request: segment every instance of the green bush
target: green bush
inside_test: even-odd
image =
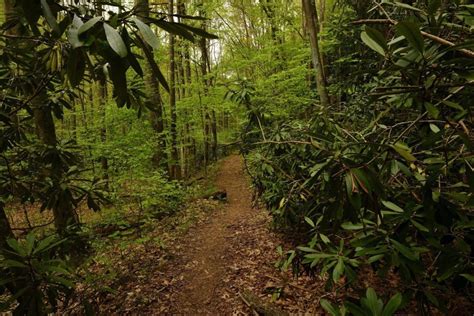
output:
[[[474,241],[474,182],[472,128],[472,74],[474,70],[472,59],[455,47],[447,47],[423,37],[422,30],[433,30],[436,24],[439,34],[444,34],[443,26],[447,19],[462,26],[459,16],[472,16],[473,12],[470,6],[453,7],[453,12],[443,14],[440,7],[423,10],[391,3],[396,16],[407,19],[393,26],[363,29],[361,39],[371,50],[360,54],[370,59],[358,61],[369,64],[367,72],[375,77],[354,91],[343,108],[315,110],[309,120],[298,114],[267,122],[264,131],[255,123],[250,135],[262,135],[257,144],[246,144],[252,150],[249,157],[255,187],[273,214],[276,223],[290,231],[303,244],[296,253],[290,252],[289,261],[299,258],[308,269],[318,269],[322,275],[328,275],[328,286],[334,286],[344,275],[350,284],[354,284],[361,267],[371,266],[382,278],[391,271],[397,273],[405,299],[416,299],[420,313],[428,312],[431,305],[445,311],[453,289],[467,296],[472,288],[474,269],[472,245]],[[443,17],[441,24],[435,19]]]
[[[0,251],[0,286],[9,290],[9,295],[0,297],[0,311],[9,312],[14,302],[18,303],[14,309],[14,315],[42,315],[56,311],[60,300],[65,304],[72,293],[74,286],[74,275],[67,262],[58,256],[58,250],[66,240],[54,235],[38,239],[33,232],[28,234],[24,240],[7,239],[8,246]]]

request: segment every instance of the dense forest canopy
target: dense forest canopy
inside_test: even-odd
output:
[[[12,311],[17,315],[38,315],[67,310],[73,304],[76,313],[101,313],[99,302],[93,307],[89,297],[75,294],[77,288],[100,287],[100,277],[87,269],[108,251],[104,244],[129,246],[131,242],[154,243],[148,233],[197,199],[225,196],[225,192],[205,193],[198,181],[210,178],[216,161],[236,150],[245,158],[245,169],[251,179],[255,202],[264,206],[273,218],[273,230],[285,237],[286,245],[278,248],[277,269],[322,280],[328,295],[316,298],[317,309],[333,315],[392,315],[398,311],[424,315],[462,311],[466,316],[472,310],[474,273],[474,174],[472,101],[474,96],[474,2],[467,0],[290,0],[122,0],[4,0],[0,8],[0,311]],[[375,287],[376,282],[390,280],[386,288]]]

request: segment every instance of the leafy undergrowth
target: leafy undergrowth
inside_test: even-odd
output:
[[[180,211],[169,217],[159,220],[149,220],[143,225],[122,230],[117,230],[106,237],[98,240],[94,243],[95,255],[91,257],[78,273],[83,276],[83,282],[77,286],[76,296],[78,301],[66,310],[73,311],[81,308],[84,302],[94,309],[101,305],[101,312],[111,303],[139,308],[151,303],[156,297],[156,293],[164,289],[156,287],[149,282],[149,276],[156,274],[165,263],[170,259],[169,250],[175,239],[186,232],[191,226],[200,222],[206,218],[207,214],[217,207],[218,202],[209,200],[196,200]]]

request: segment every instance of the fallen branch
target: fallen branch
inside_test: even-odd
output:
[[[47,223],[42,224],[29,227],[12,227],[11,230],[14,231],[28,232],[35,229],[40,228],[42,228],[50,225],[54,223],[54,220],[51,221]]]

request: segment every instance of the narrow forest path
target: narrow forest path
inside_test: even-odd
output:
[[[256,224],[256,220],[264,225],[268,223],[266,216],[258,216],[260,211],[252,208],[252,200],[247,177],[244,172],[242,158],[234,154],[223,161],[217,174],[215,186],[219,189],[227,192],[227,201],[222,204],[222,209],[211,216],[208,221],[190,230],[185,238],[186,242],[181,249],[181,253],[173,261],[173,278],[179,280],[174,286],[168,297],[169,308],[168,312],[188,315],[203,314],[221,314],[225,312],[231,312],[235,306],[229,306],[224,298],[229,297],[228,288],[225,288],[233,272],[241,268],[234,265],[235,262],[242,263],[238,255],[259,250],[255,249],[255,236],[250,236],[239,230],[240,227],[248,227]],[[238,245],[239,249],[235,249],[235,240],[239,238]]]
[[[227,191],[227,201],[222,203],[218,210],[210,214],[206,220],[194,226],[171,247],[168,263],[158,271],[158,275],[152,276],[149,281],[162,289],[157,293],[153,303],[141,312],[157,315],[246,315],[253,313],[242,300],[240,293],[249,291],[269,303],[274,290],[280,290],[283,296],[274,304],[291,313],[313,310],[314,303],[296,282],[289,273],[282,274],[274,266],[279,257],[275,249],[282,243],[281,238],[271,230],[271,218],[266,211],[252,207],[252,197],[249,178],[244,170],[243,159],[237,155],[233,155],[221,161],[215,184],[218,189]],[[313,289],[314,295],[321,291]],[[312,306],[307,306],[310,301]]]
[[[90,290],[89,298],[99,306],[99,314],[110,315],[248,315],[254,314],[242,298],[242,293],[249,293],[261,305],[267,305],[273,300],[272,306],[291,314],[320,314],[319,298],[326,293],[322,283],[303,274],[294,279],[290,271],[280,272],[274,265],[280,258],[276,249],[281,245],[286,249],[294,249],[293,245],[271,228],[271,217],[266,210],[252,207],[252,196],[249,178],[244,170],[243,157],[232,155],[219,162],[219,168],[214,180],[215,188],[227,191],[227,201],[220,202],[198,199],[183,207],[183,211],[176,214],[174,218],[165,219],[150,232],[150,240],[162,240],[158,245],[154,242],[133,244],[123,250],[118,246],[111,247],[107,264],[96,263],[90,269],[103,274],[111,273],[111,283],[105,283],[115,292]],[[201,210],[193,212],[194,207]]]
[[[217,189],[227,191],[227,203],[223,205],[223,210],[208,222],[191,232],[188,247],[190,251],[186,254],[188,261],[182,276],[185,281],[181,290],[176,297],[175,305],[178,313],[214,313],[219,311],[219,288],[226,273],[226,268],[232,265],[231,253],[234,249],[230,249],[227,239],[235,233],[235,223],[249,220],[255,212],[251,207],[251,196],[246,179],[243,173],[241,157],[237,156],[231,156],[224,161],[217,175],[216,182]]]

